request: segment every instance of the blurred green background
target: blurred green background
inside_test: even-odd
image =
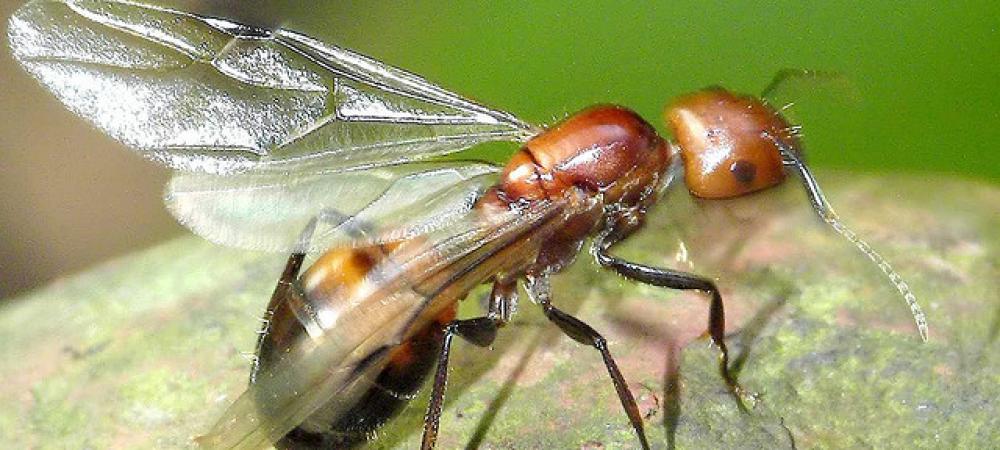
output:
[[[810,162],[817,167],[857,171],[918,172],[930,177],[948,174],[1000,182],[1000,3],[990,2],[726,2],[471,1],[461,2],[432,0],[399,2],[363,1],[300,2],[169,2],[187,8],[261,24],[280,24],[359,51],[420,74],[452,90],[534,122],[550,123],[591,103],[610,102],[631,106],[661,129],[660,110],[670,97],[715,83],[748,93],[759,92],[781,68],[806,68],[842,73],[853,84],[848,90],[821,85],[797,90],[798,116],[805,127]],[[142,160],[68,113],[12,62],[3,33],[0,96],[0,298],[101,260],[184,232],[163,209],[159,196],[168,172]],[[0,0],[0,15],[9,16],[22,1]],[[510,144],[489,147],[498,161],[514,149]]]

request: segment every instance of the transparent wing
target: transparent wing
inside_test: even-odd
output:
[[[331,171],[319,166],[303,167],[288,174],[254,170],[222,177],[205,173],[177,172],[167,187],[166,204],[178,220],[197,234],[219,244],[256,250],[279,251],[318,251],[344,244],[357,245],[404,240],[439,229],[467,214],[485,189],[495,183],[496,166],[474,163],[413,163],[349,171]],[[306,249],[299,248],[298,235],[314,217],[319,219],[314,236]]]
[[[327,323],[316,324],[325,331],[293,346],[278,363],[259,374],[255,381],[227,411],[208,434],[198,440],[204,445],[215,448],[263,448],[274,442],[321,408],[325,417],[336,417],[347,410],[369,388],[395,346],[415,330],[422,329],[428,320],[494,274],[529,262],[546,235],[562,224],[570,206],[561,202],[539,202],[524,210],[487,216],[473,214],[441,231],[405,243],[393,251],[368,274],[356,298],[343,299],[346,307]]]
[[[434,85],[421,78],[359,54],[285,29],[266,29],[129,1],[60,0],[31,2],[16,12],[9,22],[8,34],[15,58],[69,108],[110,135],[153,159],[176,169],[225,174],[249,169],[294,170],[303,160],[322,159],[329,169],[384,165],[449,153],[489,140],[522,140],[535,133],[533,128],[509,114],[484,107]]]

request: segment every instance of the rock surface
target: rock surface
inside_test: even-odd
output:
[[[554,282],[555,302],[604,333],[646,417],[646,429],[654,448],[845,448],[849,447],[988,448],[1000,443],[1000,288],[1000,188],[979,182],[919,176],[863,176],[821,173],[829,198],[846,222],[890,260],[910,284],[927,313],[931,328],[931,342],[921,344],[905,304],[869,262],[815,219],[796,185],[762,196],[715,204],[693,202],[683,194],[670,194],[652,213],[646,229],[617,251],[628,259],[716,276],[725,297],[729,338],[742,385],[759,396],[741,413],[716,371],[717,353],[703,336],[708,303],[696,293],[680,293],[636,285],[599,270],[586,255]],[[113,261],[0,305],[0,435],[8,448],[192,448],[191,438],[205,431],[245,386],[258,320],[286,256],[223,249],[189,236]],[[597,353],[562,336],[527,300],[513,323],[502,331],[492,351],[457,342],[438,448],[637,448],[637,444]],[[375,448],[417,448],[428,388],[383,430]],[[465,301],[463,315],[476,314],[478,301]]]

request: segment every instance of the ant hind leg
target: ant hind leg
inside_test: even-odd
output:
[[[494,281],[489,310],[486,316],[462,320],[455,320],[446,325],[429,403],[425,418],[421,450],[431,450],[436,442],[444,400],[445,388],[447,383],[450,349],[453,338],[456,334],[476,346],[485,347],[492,345],[498,329],[505,325],[512,315],[516,301],[516,283],[501,281]]]

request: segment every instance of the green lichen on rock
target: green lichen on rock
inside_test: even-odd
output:
[[[617,250],[621,256],[638,261],[705,273],[716,277],[726,299],[729,340],[741,384],[759,397],[741,412],[716,371],[717,353],[703,336],[708,303],[696,293],[679,293],[633,284],[603,272],[585,257],[554,281],[555,302],[604,333],[646,416],[646,428],[654,448],[844,448],[848,447],[989,448],[1000,442],[1000,358],[997,354],[1000,325],[1000,188],[976,182],[911,176],[855,176],[821,174],[829,196],[843,218],[892,262],[918,295],[931,323],[931,342],[920,343],[905,304],[866,259],[816,221],[797,186],[747,199],[709,204],[671,193],[653,212],[644,231]],[[0,305],[0,436],[9,448],[190,448],[246,385],[249,364],[242,353],[252,351],[258,320],[285,257],[222,249],[190,236],[120,259]],[[638,446],[597,353],[562,336],[532,304],[525,302],[514,322],[503,329],[493,349],[480,349],[457,340],[442,427],[439,448],[634,448]],[[401,415],[383,429],[375,448],[417,448],[427,389]],[[476,314],[478,302],[466,301],[462,314]]]

